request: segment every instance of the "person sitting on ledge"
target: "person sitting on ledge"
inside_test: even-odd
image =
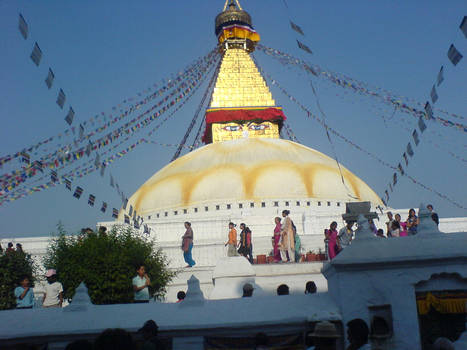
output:
[[[107,329],[102,332],[96,339],[94,343],[94,350],[134,350],[135,346],[132,337],[130,333],[123,329],[115,328],[117,329]]]
[[[384,230],[382,229],[378,229],[377,232],[376,236],[383,238],[387,238],[384,236]]]
[[[138,330],[139,333],[142,333],[145,342],[143,345],[142,350],[165,350],[166,348],[165,346],[158,337],[158,327],[157,323],[153,320],[149,320],[144,323],[143,327]]]
[[[278,286],[277,291],[277,295],[289,295],[289,288],[286,284],[282,284]]]
[[[347,348],[347,350],[370,350],[371,346],[368,343],[369,328],[364,320],[360,319],[353,319],[347,323],[347,338],[350,344]]]
[[[187,294],[183,291],[179,291],[177,294],[177,299],[178,299],[176,303],[180,303],[181,302],[185,299],[186,295]]]
[[[317,292],[317,289],[316,285],[314,281],[309,281],[306,283],[305,294],[313,294]]]
[[[252,297],[254,288],[253,287],[250,283],[246,283],[243,287],[243,293],[242,297]]]

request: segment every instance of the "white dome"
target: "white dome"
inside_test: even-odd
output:
[[[326,200],[369,201],[375,205],[382,204],[377,194],[363,181],[341,165],[343,176],[347,187],[342,184],[341,177],[335,160],[317,151],[297,143],[281,139],[244,139],[210,144],[196,150],[172,162],[156,173],[131,196],[129,202],[140,216],[166,209],[187,208],[198,204],[236,202],[244,200],[257,201],[268,199],[321,199]]]

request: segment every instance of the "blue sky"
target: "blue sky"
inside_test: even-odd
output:
[[[205,54],[215,46],[214,19],[223,6],[223,0],[141,1],[5,1],[0,1],[0,115],[2,123],[0,130],[1,156],[18,151],[24,147],[66,130],[64,119],[69,104],[76,111],[75,125],[100,112],[111,112],[112,106],[180,70],[196,58]],[[255,29],[261,34],[261,44],[281,50],[335,72],[343,73],[368,84],[370,90],[380,87],[423,103],[427,100],[440,66],[445,65],[445,82],[438,88],[439,100],[435,107],[467,117],[465,82],[467,78],[466,57],[454,68],[445,54],[451,42],[467,57],[467,41],[459,29],[462,17],[467,14],[467,3],[461,0],[439,1],[287,1],[288,11],[281,0],[245,0],[240,3],[252,16]],[[109,186],[109,169],[128,197],[154,173],[170,161],[176,148],[151,145],[144,145],[108,167],[105,178],[92,174],[73,183],[86,189],[83,197],[76,201],[63,185],[0,206],[0,238],[49,235],[60,220],[70,232],[112,218],[99,212],[101,200],[107,201],[110,209],[121,204],[116,191]],[[330,126],[391,164],[397,165],[410,137],[409,129],[416,127],[417,119],[393,109],[373,98],[358,95],[347,89],[342,89],[323,79],[314,79],[315,85]],[[428,121],[428,130],[423,134],[407,172],[420,182],[467,206],[466,163],[449,155],[447,150],[467,159],[466,133]],[[382,196],[392,176],[392,171],[338,139],[333,139],[334,145],[340,161]],[[276,102],[283,106],[290,125],[300,142],[332,157],[333,151],[321,125],[311,120],[276,88],[270,87]],[[307,75],[293,67],[282,65],[259,51],[254,54],[262,68],[289,90],[295,97],[314,112],[318,113]],[[417,207],[421,202],[433,204],[441,217],[466,216],[464,211],[402,177],[391,197],[390,206],[397,208]],[[163,143],[179,143],[202,97],[203,87],[180,112],[151,138]],[[298,38],[313,50],[312,56],[296,48],[297,34],[288,27],[289,16],[305,31],[305,37]],[[36,40],[45,55],[37,68],[28,57]],[[30,36],[25,42],[17,28],[19,12],[29,24]],[[49,66],[54,70],[56,78],[53,89],[47,90],[44,81]],[[68,100],[63,111],[55,103],[59,87],[65,91]],[[98,205],[93,208],[86,204],[89,193],[96,195]],[[466,124],[465,119],[446,118]],[[1,173],[12,169],[5,166]]]

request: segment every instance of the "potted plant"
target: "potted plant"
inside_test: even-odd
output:
[[[314,252],[313,253],[313,261],[319,261],[319,255],[316,251]]]
[[[319,258],[319,260],[322,261],[326,260],[326,256],[323,250],[322,251],[320,247],[318,252]]]
[[[267,257],[267,263],[272,263],[274,262],[274,258],[273,251],[272,249],[269,253],[269,255]]]
[[[264,254],[260,255],[257,255],[257,263],[260,264],[265,264],[266,262],[266,255]]]

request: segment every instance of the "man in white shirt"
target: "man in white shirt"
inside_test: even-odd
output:
[[[338,234],[338,238],[340,243],[341,249],[343,249],[349,246],[353,238],[354,233],[353,232],[352,228],[354,223],[352,221],[348,221],[345,227],[341,228]]]
[[[45,289],[45,294],[43,300],[42,306],[45,308],[62,307],[63,299],[63,287],[61,283],[57,281],[56,270],[52,269],[49,269],[46,274],[47,282]]]
[[[132,282],[134,293],[134,303],[148,303],[150,298],[148,286],[150,285],[150,280],[148,276],[145,271],[145,265],[140,265],[137,269],[137,275],[133,278]]]

